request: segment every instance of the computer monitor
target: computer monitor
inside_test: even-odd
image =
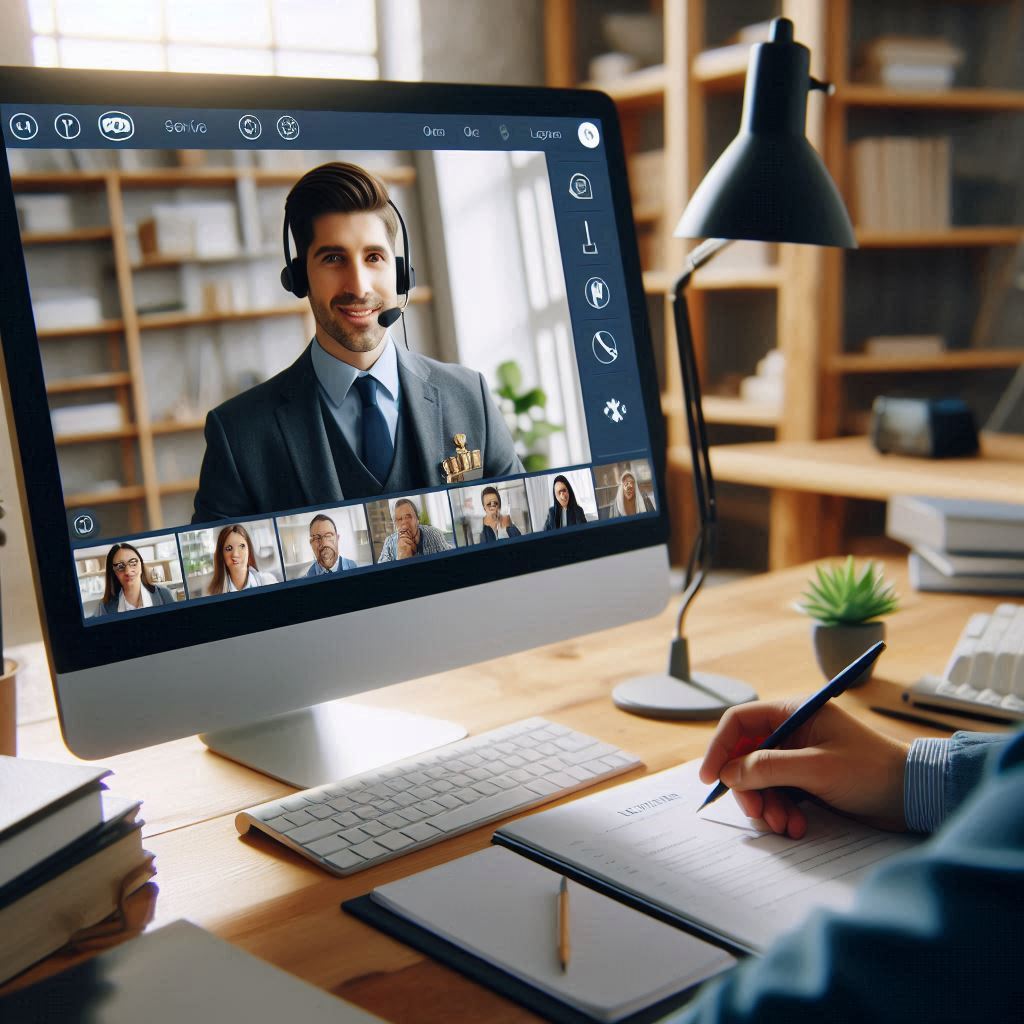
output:
[[[409,716],[383,722],[337,698],[654,614],[668,595],[663,425],[619,128],[612,102],[600,93],[462,86],[4,69],[0,97],[5,154],[0,185],[3,362],[37,588],[64,740],[80,757],[97,758],[198,732],[215,749],[299,786],[321,783],[462,735],[461,726]]]

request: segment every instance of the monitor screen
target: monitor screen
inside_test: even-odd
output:
[[[13,70],[5,74],[0,105],[6,160],[0,194],[5,292],[0,328],[51,658],[58,676],[489,583],[664,543],[667,533],[660,412],[618,128],[610,101],[598,94],[513,89]]]

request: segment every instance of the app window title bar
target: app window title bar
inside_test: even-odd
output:
[[[158,149],[162,148],[261,149],[436,149],[538,150],[569,155],[603,148],[600,121],[562,118],[362,113],[315,111],[226,110],[183,110],[179,108],[27,105],[0,105],[5,142],[10,148],[113,148]]]

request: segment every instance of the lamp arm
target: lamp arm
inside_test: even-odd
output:
[[[693,273],[731,243],[732,239],[712,238],[695,247],[688,256],[684,271],[677,281],[673,292],[673,308],[676,338],[684,395],[684,411],[693,468],[694,487],[700,527],[692,547],[688,563],[682,600],[677,622],[677,634],[681,639],[686,611],[704,582],[714,553],[717,528],[717,507],[706,428],[702,407],[701,391],[685,292]]]

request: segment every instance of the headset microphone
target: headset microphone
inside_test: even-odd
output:
[[[377,322],[381,327],[388,328],[396,322],[402,315],[403,311],[403,307],[393,307],[383,311],[378,315]]]

